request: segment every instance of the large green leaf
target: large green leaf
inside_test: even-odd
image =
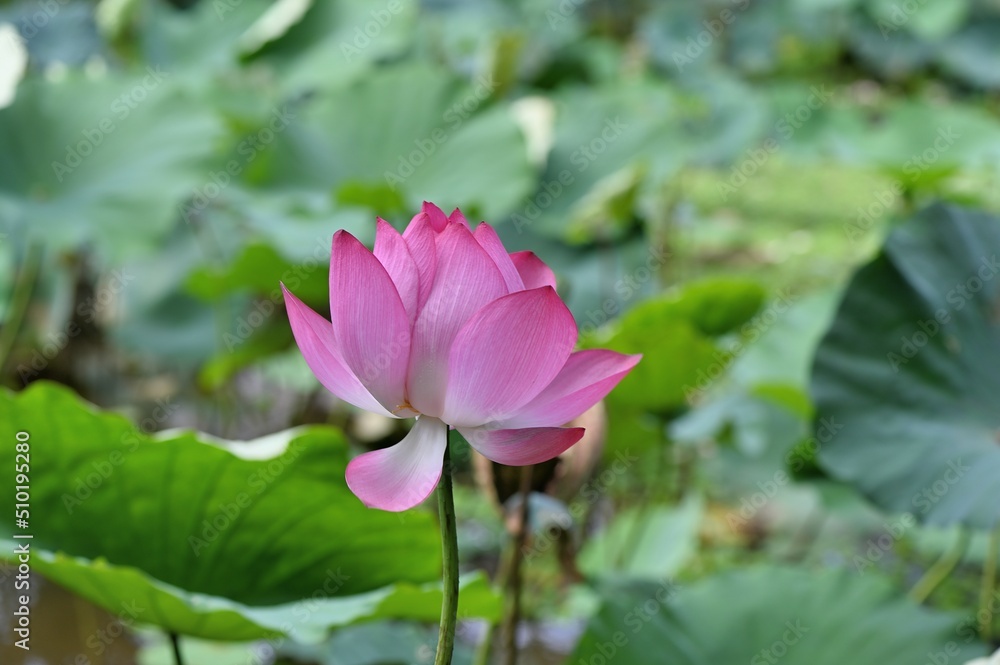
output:
[[[18,28],[28,52],[32,66],[40,70],[53,66],[79,66],[96,57],[106,57],[107,46],[98,32],[93,16],[93,7],[88,3],[62,3],[57,6],[49,5],[43,8],[28,0],[14,2],[6,2],[0,5],[0,22]]]
[[[21,394],[0,394],[0,422],[7,431],[25,430],[31,434],[31,533],[38,552],[36,570],[115,612],[123,602],[136,601],[150,610],[139,618],[170,630],[217,639],[245,639],[278,632],[315,636],[328,626],[370,617],[400,616],[432,619],[438,611],[439,592],[413,586],[437,579],[441,567],[438,538],[432,515],[415,510],[402,521],[398,516],[366,509],[349,491],[343,479],[347,451],[343,437],[330,427],[291,431],[253,442],[227,444],[184,432],[149,438],[120,416],[96,412],[65,389],[52,384],[34,384]],[[322,600],[304,616],[296,616],[294,603],[303,599]],[[466,599],[483,609],[483,597]],[[12,510],[2,519],[11,529]]]
[[[995,47],[1000,31],[1000,22],[995,17],[985,18],[981,17],[967,25],[944,44],[941,49],[940,61],[943,68],[958,78],[978,87],[992,89],[1000,88],[1000,55]]]
[[[718,277],[689,283],[674,300],[676,310],[691,321],[699,331],[708,336],[719,336],[733,331],[752,319],[764,303],[766,294],[760,286],[753,282],[739,279]]]
[[[632,326],[631,321],[602,346],[624,353],[642,353],[643,359],[609,396],[610,402],[624,407],[654,411],[668,411],[685,405],[692,392],[698,390],[699,382],[705,383],[708,371],[717,366],[720,372],[728,365],[729,356],[715,346],[712,340],[700,334],[689,321],[665,316],[660,320]]]
[[[534,180],[523,137],[506,104],[493,104],[494,84],[486,78],[467,83],[445,71],[422,65],[385,67],[347,88],[328,90],[281,107],[279,129],[268,129],[269,117],[255,119],[246,138],[234,144],[228,156],[239,173],[216,199],[195,202],[184,211],[202,216],[225,242],[233,238],[232,227],[252,230],[254,240],[264,239],[289,262],[310,258],[318,246],[329,247],[329,236],[338,228],[346,228],[364,241],[373,239],[376,213],[400,225],[418,211],[422,200],[431,200],[449,210],[460,205],[470,218],[497,221],[531,190]]]
[[[440,583],[395,583],[365,593],[342,595],[339,588],[350,575],[339,566],[330,566],[308,596],[296,601],[262,606],[245,604],[226,598],[193,592],[164,583],[133,567],[111,565],[102,559],[90,560],[40,550],[31,557],[33,570],[112,612],[127,617],[131,612],[137,623],[158,626],[170,632],[215,640],[236,641],[285,636],[307,643],[317,642],[324,638],[330,628],[379,619],[405,619],[427,622],[436,621],[440,615],[441,598]],[[496,618],[499,606],[486,578],[477,574],[462,580],[459,605],[464,616]],[[4,540],[5,552],[14,551],[18,541]]]
[[[714,279],[691,284],[673,294],[640,303],[623,316],[610,339],[600,340],[598,344],[625,353],[642,353],[645,357],[610,396],[612,403],[651,410],[667,410],[684,405],[692,394],[700,392],[720,376],[731,360],[732,355],[718,347],[712,337],[739,329],[755,314],[764,299],[762,289],[752,283],[734,279]]]
[[[732,365],[732,376],[735,382],[746,387],[763,384],[792,386],[803,391],[807,390],[812,358],[816,348],[833,315],[839,294],[829,291],[809,295],[801,299],[793,296],[778,298],[773,302],[765,316],[760,316],[748,337],[749,342],[744,353]]]
[[[90,240],[104,253],[121,258],[138,248],[151,249],[178,217],[178,203],[208,175],[206,160],[224,133],[220,122],[207,107],[194,103],[189,94],[173,82],[173,72],[152,67],[134,76],[109,76],[95,81],[72,77],[58,83],[35,80],[22,82],[14,104],[0,111],[0,215],[8,229],[25,233],[63,251]]]
[[[363,0],[346,0],[339,2],[313,2],[301,20],[290,28],[286,34],[268,46],[257,62],[273,66],[280,86],[291,94],[314,89],[329,90],[354,80],[370,71],[377,61],[394,59],[412,43],[419,3],[414,0],[400,0],[377,7]]]
[[[1000,387],[1000,327],[997,316],[1000,299],[997,256],[1000,251],[1000,220],[993,216],[957,207],[940,205],[925,210],[891,233],[880,255],[856,273],[814,361],[812,388],[820,422],[829,418],[843,427],[820,451],[820,463],[838,478],[851,482],[887,510],[912,512],[925,522],[940,524],[960,523],[990,529],[1000,518],[1000,493],[996,480],[1000,475],[1000,409],[996,408]]]
[[[662,191],[664,182],[688,164],[711,164],[733,158],[761,134],[764,118],[762,107],[752,93],[738,83],[722,75],[690,82],[682,89],[651,81],[631,81],[599,88],[571,89],[554,98],[556,115],[552,147],[538,191],[513,219],[519,228],[577,243],[621,237],[635,217],[655,208],[655,196]]]
[[[870,575],[863,577],[845,571],[790,569],[762,567],[727,573],[677,589],[670,583],[635,585],[606,592],[604,602],[568,663],[614,662],[623,665],[645,665],[651,662],[691,665],[780,662],[784,665],[813,665],[909,665],[928,662],[962,662],[985,653],[984,647],[974,640],[974,617],[960,623],[960,618],[931,611],[896,598],[888,581]],[[928,660],[935,654],[946,660]]]
[[[250,30],[255,26],[261,26],[267,21],[269,3],[265,0],[241,0],[237,2],[200,2],[185,10],[180,10],[168,3],[137,3],[134,20],[138,46],[147,60],[175,70],[186,69],[208,80],[208,74],[221,70],[236,69],[242,51],[248,46],[247,39],[255,43],[260,40]]]
[[[325,170],[308,174],[312,181],[337,195],[356,194],[359,188],[374,190],[389,206],[400,199],[409,211],[417,210],[422,200],[431,200],[448,209],[461,205],[469,212],[494,221],[527,194],[534,181],[523,138],[506,105],[490,106],[496,83],[487,77],[467,84],[445,72],[425,66],[410,66],[386,68],[347,89],[328,94],[303,112],[302,124],[312,130],[311,137],[305,137],[294,147],[299,154],[309,154],[317,165],[322,162]]]

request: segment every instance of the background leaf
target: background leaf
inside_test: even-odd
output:
[[[1000,448],[997,444],[1000,419],[995,400],[1000,388],[995,368],[1000,362],[1000,331],[996,316],[1000,293],[997,259],[1000,248],[1000,219],[957,207],[940,205],[925,210],[891,233],[881,254],[856,274],[816,355],[812,385],[818,422],[833,421],[843,427],[820,451],[820,461],[833,475],[852,483],[887,511],[909,511],[928,523],[992,527],[1000,517],[1000,496],[993,480],[1000,472]]]

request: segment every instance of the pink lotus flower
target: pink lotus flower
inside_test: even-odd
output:
[[[396,418],[418,418],[405,439],[389,448],[362,454],[351,461],[346,470],[347,485],[367,506],[398,512],[419,504],[434,490],[441,476],[448,426],[455,428],[484,456],[504,465],[529,465],[556,457],[581,438],[584,429],[560,427],[601,400],[641,358],[604,350],[573,351],[579,333],[573,317],[556,292],[554,273],[530,251],[508,254],[494,230],[483,222],[473,232],[459,210],[446,217],[439,207],[426,203],[401,234],[379,217],[373,253],[343,229],[333,236],[330,270],[331,324],[285,289],[287,312],[295,339],[315,377],[337,397],[362,409]]]

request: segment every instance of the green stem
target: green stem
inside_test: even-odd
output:
[[[180,639],[178,634],[171,632],[169,635],[173,650],[174,658],[175,665],[184,665],[184,663],[180,647]]]
[[[504,541],[499,558],[498,568],[494,580],[494,586],[503,589],[509,593],[511,586],[511,577],[515,559],[519,560],[516,550],[521,547],[517,532]],[[492,654],[495,637],[500,627],[497,622],[490,621],[487,625],[484,637],[480,643],[475,654],[474,665],[488,665]],[[505,609],[503,620],[506,620],[509,604]]]
[[[437,489],[442,544],[443,566],[443,598],[437,652],[434,665],[451,665],[454,646],[457,618],[459,582],[457,531],[453,491],[452,466],[449,439],[446,443],[441,480]]]
[[[641,493],[641,497],[635,509],[635,517],[627,535],[623,548],[619,550],[614,566],[620,569],[625,569],[628,564],[634,563],[641,544],[650,526],[651,520],[646,519],[659,504],[660,497],[655,491],[651,483],[645,483]],[[668,470],[670,463],[668,455],[674,455],[674,449],[670,444],[666,434],[667,424],[665,420],[659,420],[658,435],[656,449],[652,464],[653,478],[658,479],[663,478]],[[683,492],[678,479],[677,491]],[[678,498],[677,503],[683,498],[681,494]]]
[[[519,493],[521,497],[521,503],[510,554],[509,573],[506,580],[508,603],[505,614],[505,626],[504,635],[506,640],[505,657],[505,665],[516,665],[517,657],[517,628],[520,622],[522,581],[522,567],[523,553],[529,531],[530,511],[530,497],[533,467],[529,465],[521,467]]]
[[[5,374],[7,363],[28,308],[40,268],[42,251],[40,245],[34,244],[28,248],[26,256],[18,273],[11,298],[5,324],[0,329],[0,377]]]
[[[967,549],[971,534],[969,530],[959,526],[957,540],[953,549],[947,552],[931,566],[909,592],[910,599],[917,603],[923,603],[933,592],[950,574],[962,559]]]
[[[979,631],[982,639],[987,642],[992,642],[993,614],[991,610],[993,591],[996,585],[997,567],[997,560],[1000,555],[1000,523],[991,532],[987,554],[984,566],[979,599],[980,610],[978,614],[980,621]]]
[[[473,659],[474,665],[488,665],[492,651],[492,647],[493,643],[496,624],[490,621],[486,627],[485,633],[483,639],[478,646]]]

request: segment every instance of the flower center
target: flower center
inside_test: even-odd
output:
[[[420,412],[413,408],[407,399],[401,404],[396,406],[392,411],[393,414],[397,415],[404,411],[408,411],[419,416]]]

